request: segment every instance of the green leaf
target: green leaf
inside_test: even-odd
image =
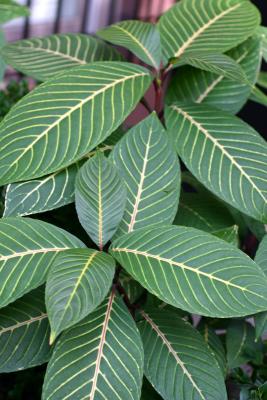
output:
[[[14,301],[21,296],[39,286],[45,282],[49,269],[57,253],[72,248],[86,247],[81,241],[69,233],[57,227],[45,222],[28,218],[12,217],[8,218],[4,218],[0,220],[0,279],[1,283],[0,294],[0,308]]]
[[[244,0],[230,0],[226,1],[202,0],[195,1],[189,0],[184,0],[175,5],[160,18],[158,26],[160,31],[162,44],[163,53],[166,59],[173,58],[178,58],[189,52],[211,52],[209,53],[219,52],[223,53],[228,50],[236,46],[251,36],[258,26],[260,22],[260,15],[256,7],[252,5],[250,1]]]
[[[0,0],[0,24],[2,24],[11,20],[15,18],[28,16],[29,15],[29,11],[27,7],[18,4],[14,1],[10,0]]]
[[[211,194],[207,191],[199,193],[182,193],[179,203],[178,212],[173,223],[176,225],[181,225],[193,227],[208,232],[213,232],[230,226],[234,224],[232,216],[226,207]]]
[[[117,229],[120,222],[123,216],[126,200],[126,188],[115,167],[102,153],[98,152],[95,156],[87,161],[80,170],[77,176],[75,192],[75,200],[78,216],[81,224],[91,238],[98,246],[102,250],[104,245],[111,239]]]
[[[222,342],[219,337],[215,332],[208,324],[204,323],[199,326],[198,329],[207,345],[210,349],[216,360],[224,377],[226,377],[227,369],[226,360],[226,356],[224,348]]]
[[[103,39],[114,44],[125,47],[147,64],[157,69],[159,68],[161,60],[161,51],[160,36],[156,25],[148,22],[130,20],[126,20],[112,25],[98,31],[97,35]]]
[[[267,62],[267,27],[262,26],[260,27],[259,27],[257,31],[261,38],[262,58],[263,56],[264,61]]]
[[[29,181],[11,184],[8,185],[5,192],[5,203],[4,216],[22,216],[34,214],[58,208],[68,204],[74,202],[75,179],[81,163],[75,163],[69,167],[49,175],[45,177]]]
[[[176,104],[166,108],[166,122],[168,129],[178,153],[187,167],[201,183],[222,199],[242,212],[263,222],[267,222],[267,146],[265,141],[254,129],[238,118],[206,106],[193,105]]]
[[[233,226],[226,228],[221,229],[216,231],[213,231],[212,234],[219,238],[224,240],[227,242],[232,244],[237,247],[239,246],[239,242],[238,227],[237,225],[233,225]]]
[[[213,73],[227,78],[232,81],[235,81],[241,83],[249,84],[248,80],[241,66],[237,62],[227,55],[215,53],[192,53],[192,55],[189,53],[180,58],[173,66],[185,65],[187,64],[199,69]]]
[[[250,97],[250,101],[251,100],[264,106],[267,106],[267,95],[262,91],[259,88],[255,87],[254,87]]]
[[[147,226],[155,224],[170,223],[172,222],[176,213],[178,205],[180,189],[180,171],[178,159],[165,131],[154,112],[145,119],[128,131],[124,136],[117,144],[111,153],[111,158],[125,182],[127,187],[127,200],[125,212],[115,237],[117,237],[122,234]]]
[[[137,301],[144,291],[144,288],[135,280],[127,273],[123,270],[122,270],[119,275],[119,281],[121,285],[125,291],[131,303],[135,303],[136,299]]]
[[[254,316],[255,328],[255,336],[258,341],[262,335],[267,332],[267,312],[261,312],[263,313],[259,313]]]
[[[267,236],[265,233],[265,235],[260,243],[257,251],[255,257],[255,261],[267,276]],[[254,319],[255,321],[256,339],[259,339],[267,330],[267,312],[263,312],[255,315]]]
[[[57,343],[51,359],[48,365],[43,391],[43,399],[56,400],[65,398],[80,399],[109,399],[124,400],[129,399],[136,400],[140,399],[143,371],[143,350],[140,336],[132,318],[120,297],[112,292],[101,306],[77,325],[64,332]]]
[[[267,89],[267,72],[260,72],[258,78],[257,82],[258,84],[259,85],[266,89]]]
[[[265,234],[265,235],[260,243],[255,256],[255,261],[263,271],[265,274],[266,276],[267,274],[267,234]]]
[[[141,313],[145,321],[137,323],[139,328],[143,342],[145,355],[145,374],[147,378],[160,394],[163,399],[174,400],[180,399],[187,400],[195,399],[204,400],[225,400],[227,397],[223,376],[210,350],[201,336],[190,324],[175,316],[172,313],[151,310]]]
[[[250,84],[241,84],[238,82],[234,82],[228,79],[223,75],[219,75],[204,71],[191,67],[183,67],[179,69],[172,79],[167,92],[166,101],[170,104],[176,101],[183,102],[190,102],[201,103],[215,107],[235,114],[241,109],[247,100],[251,92],[251,86],[256,83],[261,60],[261,47],[258,37],[249,38],[249,39],[226,54],[233,59],[241,66]]]
[[[104,253],[89,249],[72,249],[59,253],[55,259],[48,275],[46,287],[46,303],[48,315],[51,327],[50,343],[53,343],[56,337],[64,330],[80,321],[95,309],[104,299],[111,286],[115,270],[115,263],[111,256]]]
[[[43,290],[39,288],[27,294],[15,302],[0,310],[0,344],[1,348],[0,359],[0,372],[11,372],[33,367],[44,363],[49,360],[51,347],[49,345],[49,325],[44,302],[44,295]]]
[[[56,34],[47,36],[40,38],[34,38],[17,41],[7,45],[2,49],[1,53],[7,63],[19,71],[38,80],[43,81],[53,78],[56,74],[61,73],[67,69],[96,61],[118,61],[122,60],[122,56],[112,47],[106,44],[101,40],[88,35],[72,33],[66,34]]]
[[[243,320],[235,320],[237,321],[232,321],[228,327],[226,335],[226,339],[227,357],[228,367],[232,369],[240,366],[248,362],[248,361],[252,361],[257,364],[261,364],[263,355],[262,350],[262,346],[261,342],[255,342],[255,329],[247,322]]]
[[[68,166],[84,156],[93,149],[115,130],[134,108],[148,87],[152,79],[150,73],[142,67],[128,63],[110,62],[97,62],[77,67],[62,74],[38,87],[26,96],[16,105],[12,109],[0,125],[0,185],[26,180],[46,175]]]
[[[149,227],[123,236],[114,241],[111,247],[110,252],[125,269],[150,292],[169,304],[187,311],[202,315],[217,317],[229,317],[246,315],[267,310],[267,280],[261,269],[247,256],[233,246],[209,234],[193,228],[173,226],[165,227]]]

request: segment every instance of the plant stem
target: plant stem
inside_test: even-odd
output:
[[[156,112],[158,115],[159,116],[161,112],[162,108],[162,91],[161,80],[157,79],[156,79],[152,82],[154,83],[155,93],[155,104],[154,108]]]
[[[145,98],[142,98],[140,102],[146,109],[148,112],[149,113],[153,112],[152,111],[152,110],[149,104]]]

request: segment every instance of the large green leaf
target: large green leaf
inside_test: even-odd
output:
[[[57,343],[51,359],[48,365],[43,391],[43,400],[57,400],[67,398],[71,400],[84,399],[96,400],[100,399],[119,400],[136,400],[140,398],[143,370],[143,350],[140,336],[132,318],[120,297],[112,292],[101,306],[77,325],[64,332]]]
[[[232,81],[228,79],[223,75],[219,75],[201,70],[191,67],[183,67],[179,69],[172,79],[167,92],[166,101],[170,104],[176,101],[201,103],[215,107],[235,114],[243,107],[251,92],[251,86],[256,83],[261,60],[261,46],[258,37],[249,38],[249,39],[237,47],[228,52],[228,56],[234,59],[242,68],[245,73],[250,85]]]
[[[227,328],[226,339],[227,360],[229,368],[236,368],[249,361],[252,361],[256,364],[261,364],[263,356],[262,342],[255,343],[255,330],[253,326],[249,323],[243,320],[233,320]]]
[[[5,192],[4,216],[24,216],[51,210],[68,204],[74,202],[75,178],[81,164],[75,163],[69,167],[49,175],[45,177],[29,181],[16,183],[8,185]]]
[[[32,292],[27,294],[15,302],[0,310],[0,372],[10,372],[32,367],[46,362],[50,359],[49,332],[50,330],[44,302],[44,294],[42,289],[37,289]]]
[[[115,167],[102,153],[98,152],[95,156],[87,161],[80,170],[77,176],[75,192],[75,202],[78,215],[80,222],[91,238],[98,246],[102,250],[104,245],[111,239],[117,229],[120,222],[123,216],[126,200],[126,188]]]
[[[5,46],[1,52],[6,62],[16,69],[38,80],[43,81],[53,78],[56,74],[60,73],[67,69],[80,65],[90,63],[96,61],[108,60],[112,61],[121,60],[122,56],[113,48],[105,43],[101,40],[88,35],[68,33],[69,34],[56,34],[39,38],[33,38],[14,42]]]
[[[114,241],[111,247],[110,252],[125,269],[150,292],[173,306],[202,315],[222,317],[240,316],[267,310],[267,280],[263,272],[250,258],[230,244],[209,234],[193,228],[172,226],[154,227],[141,229],[121,237]]]
[[[234,224],[234,220],[227,208],[210,193],[207,191],[204,193],[188,193],[182,192],[179,204],[178,212],[174,220],[174,224],[193,227],[208,232],[216,231],[230,226]]]
[[[148,87],[152,78],[149,72],[142,67],[128,63],[110,62],[97,62],[71,69],[38,87],[22,99],[9,113],[0,125],[0,185],[40,177],[68,166],[81,158],[100,143],[116,129],[133,109]]]
[[[0,307],[4,306],[20,297],[24,294],[41,285],[46,279],[48,271],[57,253],[70,248],[76,248],[84,247],[84,244],[78,239],[69,233],[59,228],[45,222],[28,218],[11,217],[9,218],[4,218],[0,220],[0,279],[1,283],[0,294]]]
[[[29,11],[27,7],[21,5],[12,0],[0,0],[0,24],[2,24],[11,20],[15,18],[28,16],[29,15]]]
[[[97,35],[106,40],[114,44],[125,47],[131,51],[143,61],[157,69],[159,68],[161,60],[161,48],[159,32],[156,25],[148,22],[129,20],[123,21],[105,28],[98,31]]]
[[[178,153],[187,167],[196,177],[202,183],[210,190],[228,203],[245,213],[263,222],[267,222],[267,144],[254,129],[238,118],[206,106],[177,104],[167,107],[166,114],[166,121],[170,135],[176,147]]]
[[[201,335],[188,323],[173,314],[169,312],[161,312],[153,310],[149,310],[141,313],[144,320],[138,323],[139,328],[143,342],[145,355],[145,366],[144,370],[147,378],[164,399],[169,400],[175,400],[179,399],[188,400],[194,399],[199,400],[225,400],[227,397],[223,376],[209,348],[206,344]]]
[[[116,236],[147,226],[154,224],[159,224],[172,222],[176,213],[179,199],[180,185],[180,170],[177,157],[165,131],[154,112],[129,131],[124,136],[117,144],[111,153],[111,157],[115,165],[119,171],[125,182],[127,187],[127,200],[125,213],[117,231]]]
[[[161,36],[163,53],[167,59],[180,57],[188,52],[208,52],[213,53],[218,52],[222,53],[236,46],[253,34],[260,22],[260,15],[256,7],[252,5],[250,1],[244,0],[182,0],[163,15],[160,19],[158,24]]]
[[[111,256],[104,253],[89,249],[73,249],[59,253],[55,259],[48,275],[46,287],[46,303],[51,329],[50,343],[52,343],[58,335],[60,333],[67,328],[72,326],[81,320],[96,308],[104,299],[111,286],[115,270],[115,263]]]
[[[224,54],[212,53],[195,53],[191,54],[189,53],[179,59],[174,65],[177,66],[181,65],[182,66],[187,64],[202,70],[210,72],[214,74],[222,76],[236,82],[249,84],[248,80],[242,68],[239,63],[238,63],[230,57]]]

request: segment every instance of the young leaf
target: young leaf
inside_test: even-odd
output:
[[[117,143],[110,156],[125,182],[127,187],[127,200],[125,212],[115,237],[121,236],[120,235],[149,225],[167,223],[172,222],[176,213],[179,199],[180,187],[180,171],[178,159],[165,131],[154,112],[145,119],[128,131],[121,140]]]
[[[77,176],[75,192],[75,200],[78,216],[81,224],[91,238],[98,246],[102,250],[104,245],[111,239],[118,227],[124,212],[126,200],[126,188],[116,169],[112,163],[104,157],[102,153],[98,152],[95,156],[87,161],[80,170]]]
[[[228,56],[223,54],[214,53],[195,53],[191,54],[189,53],[180,58],[173,66],[185,65],[187,64],[202,70],[210,72],[227,78],[232,81],[235,81],[241,83],[249,84],[248,80],[241,66],[234,60]]]
[[[112,47],[106,44],[101,40],[88,35],[73,33],[63,34],[56,34],[39,38],[35,38],[22,40],[6,45],[1,52],[6,63],[10,65],[19,71],[38,80],[43,81],[53,78],[56,74],[61,73],[67,69],[96,61],[101,61],[105,60],[114,61],[118,61],[122,60],[122,56]]]
[[[141,313],[144,320],[138,323],[139,328],[143,342],[145,355],[145,365],[144,370],[147,378],[165,400],[175,400],[179,399],[188,400],[194,399],[205,400],[225,400],[227,397],[223,376],[209,348],[206,344],[201,335],[188,323],[177,317],[172,313],[150,310]]]
[[[21,17],[25,17],[29,15],[29,11],[27,7],[21,5],[12,0],[0,0],[0,24],[2,24],[11,20],[15,18]]]
[[[188,193],[182,192],[179,203],[178,212],[174,220],[174,225],[181,225],[193,227],[208,232],[212,232],[234,225],[234,220],[228,209],[209,192],[207,191],[200,193]]]
[[[254,129],[238,118],[206,106],[194,105],[174,104],[166,109],[166,121],[170,135],[174,141],[177,151],[188,168],[206,187],[225,201],[245,213],[263,222],[267,222],[267,146],[265,141]]]
[[[224,240],[229,243],[233,244],[233,245],[238,247],[239,245],[239,244],[238,226],[234,225],[233,226],[226,228],[221,229],[216,231],[213,231],[212,234],[219,238]]]
[[[180,57],[188,52],[211,52],[209,53],[219,52],[223,53],[228,50],[236,46],[251,36],[258,26],[260,22],[260,15],[256,7],[250,1],[244,0],[231,0],[225,1],[203,0],[194,1],[190,0],[184,0],[175,5],[160,18],[158,25],[161,37],[163,53],[166,59]]]
[[[267,280],[261,269],[248,257],[233,246],[212,235],[193,228],[172,226],[144,228],[123,236],[114,241],[111,247],[110,252],[125,269],[150,292],[169,304],[187,311],[202,315],[218,317],[229,317],[246,315],[266,310],[267,306]]]
[[[228,327],[226,335],[227,360],[229,369],[236,368],[249,361],[253,361],[254,363],[259,364],[262,362],[263,353],[262,352],[262,345],[260,342],[256,343],[255,340],[255,329],[247,322],[243,320],[238,320],[236,321],[232,321]]]
[[[12,217],[0,219],[0,279],[1,283],[0,294],[0,307],[3,307],[30,291],[44,283],[49,269],[52,264],[56,254],[70,248],[81,247],[85,247],[81,241],[69,233],[63,230],[45,222],[27,218]]]
[[[50,357],[51,349],[49,345],[49,325],[44,302],[44,294],[42,289],[38,288],[15,302],[0,310],[0,344],[1,348],[0,357],[0,372],[11,372],[33,367],[44,363],[48,361]]]
[[[179,69],[172,79],[167,92],[166,101],[170,104],[176,101],[183,102],[190,102],[201,103],[215,107],[229,112],[235,114],[241,109],[251,93],[251,88],[256,82],[261,61],[261,46],[258,37],[249,38],[249,39],[237,47],[228,52],[227,55],[233,59],[241,66],[250,84],[241,84],[238,82],[234,82],[228,79],[223,75],[219,75],[190,67],[183,67]]]
[[[122,46],[127,48],[139,58],[147,64],[157,69],[159,68],[161,60],[161,48],[159,32],[156,26],[151,23],[140,21],[129,20],[127,21],[123,21],[112,25],[98,31],[97,35],[103,39],[108,41],[114,44]]]
[[[129,399],[136,400],[140,399],[143,370],[143,351],[141,339],[133,319],[119,296],[112,292],[101,306],[77,325],[64,332],[57,343],[47,369],[43,390],[43,399],[56,400],[66,398],[96,400],[100,398],[122,400]]]
[[[115,270],[115,263],[111,256],[104,253],[89,249],[74,249],[59,253],[55,259],[48,275],[46,287],[46,305],[51,328],[50,342],[52,343],[59,334],[67,328],[72,326],[81,320],[95,309],[104,299],[112,283]]]
[[[150,73],[142,67],[128,63],[110,62],[97,62],[71,69],[38,87],[22,99],[9,113],[0,125],[0,185],[34,178],[46,175],[68,166],[81,158],[100,143],[115,130],[133,109],[146,90],[152,79]]]
[[[5,192],[5,203],[4,216],[22,216],[34,214],[58,208],[73,202],[74,198],[75,181],[76,175],[82,162],[73,164],[69,167],[49,175],[45,177],[29,181],[11,184],[8,185]]]
[[[198,329],[202,336],[203,336],[204,340],[216,359],[224,377],[226,376],[227,370],[226,356],[224,348],[222,342],[219,337],[215,332],[208,324],[204,323],[199,326]]]

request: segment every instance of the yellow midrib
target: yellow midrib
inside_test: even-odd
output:
[[[194,41],[212,25],[226,15],[232,11],[238,8],[243,4],[239,3],[235,5],[217,15],[202,26],[190,37],[188,39],[179,49],[176,53],[175,56],[177,58],[181,56],[186,50],[187,48],[191,46]]]

